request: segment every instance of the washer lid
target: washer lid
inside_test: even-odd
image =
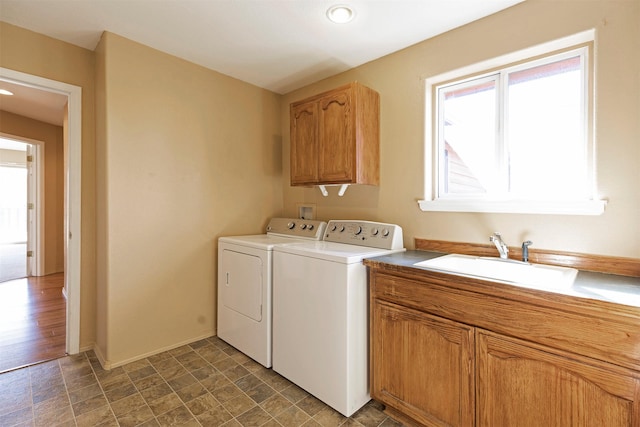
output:
[[[361,263],[363,259],[386,255],[397,252],[402,252],[406,250],[405,248],[397,249],[384,249],[330,242],[322,241],[318,242],[309,242],[292,245],[278,246],[274,247],[274,252],[278,252],[288,254],[347,264],[357,263]]]
[[[298,238],[262,234],[260,235],[232,236],[228,236],[219,238],[218,243],[229,243],[259,249],[270,251],[277,245],[293,244],[305,242],[309,241]]]

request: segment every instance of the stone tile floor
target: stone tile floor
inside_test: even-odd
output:
[[[245,426],[292,427],[296,426],[397,427],[402,425],[384,414],[380,405],[371,401],[348,419],[273,371],[265,368],[216,337],[212,337],[107,371],[103,369],[92,351],[47,362],[0,375],[0,427],[21,426],[105,426],[223,426],[228,427]]]

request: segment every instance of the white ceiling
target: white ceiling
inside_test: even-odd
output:
[[[148,46],[266,89],[282,94],[373,60],[509,7],[524,0],[81,0],[0,0],[0,20],[92,50],[95,48],[103,31],[109,31]],[[326,19],[326,10],[333,4],[347,4],[356,10],[356,17],[349,24],[335,24]]]

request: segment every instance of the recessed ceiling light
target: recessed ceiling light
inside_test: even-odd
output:
[[[0,89],[0,95],[13,95],[13,93],[9,91],[4,89]]]
[[[345,23],[350,22],[354,18],[355,14],[354,10],[348,6],[344,5],[334,5],[327,10],[327,15],[328,19],[335,23]]]

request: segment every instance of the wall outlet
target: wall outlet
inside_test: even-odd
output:
[[[311,220],[316,219],[316,212],[315,214],[316,205],[314,204],[297,204],[298,212],[298,217],[302,219]]]

